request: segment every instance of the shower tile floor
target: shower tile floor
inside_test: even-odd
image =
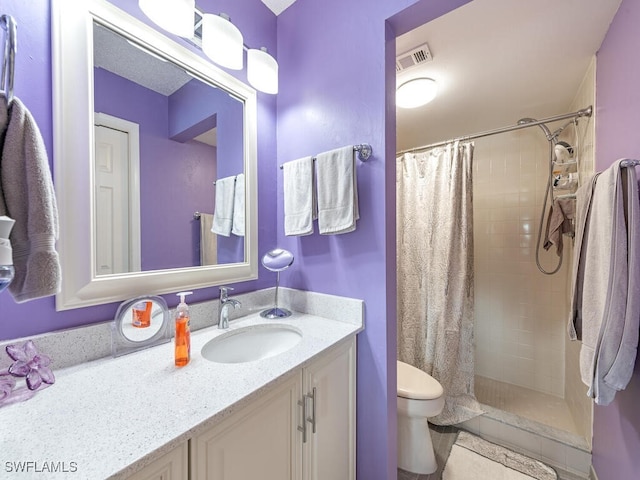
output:
[[[530,419],[547,425],[573,433],[579,434],[568,406],[564,399],[558,397],[511,384],[505,383],[481,376],[475,376],[475,391],[477,399],[480,403]]]

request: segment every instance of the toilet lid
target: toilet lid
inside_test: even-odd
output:
[[[398,361],[397,364],[397,392],[398,396],[409,399],[426,400],[435,399],[441,397],[444,393],[443,388],[439,382],[425,372],[408,364]]]

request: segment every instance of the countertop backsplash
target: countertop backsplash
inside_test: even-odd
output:
[[[111,320],[85,326],[51,332],[29,337],[0,341],[0,369],[8,367],[12,361],[5,352],[5,346],[13,344],[20,344],[30,339],[37,347],[39,352],[46,354],[52,359],[52,370],[56,370],[111,356]],[[359,324],[363,316],[363,306],[362,301],[349,298],[279,287],[279,305],[297,312],[329,318],[335,317],[335,313],[339,311],[340,321]],[[228,310],[230,321],[267,309],[274,305],[275,287],[231,296],[243,303],[240,308]],[[189,304],[191,331],[196,331],[217,324],[217,314],[219,300],[215,299],[199,303]],[[170,312],[170,322],[174,319],[175,307]]]

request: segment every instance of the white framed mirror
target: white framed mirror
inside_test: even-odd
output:
[[[257,178],[256,91],[193,52],[104,0],[82,2],[52,1],[52,37],[54,141],[54,182],[57,194],[60,221],[59,250],[62,268],[62,289],[55,299],[57,311],[118,301],[147,293],[158,294],[236,282],[257,278]],[[204,213],[214,213],[215,181],[232,176],[244,180],[244,235],[220,235],[212,242],[200,237]],[[115,182],[102,174],[112,172],[119,157],[126,158]],[[205,244],[216,252],[203,262]],[[157,126],[160,116],[167,123]]]

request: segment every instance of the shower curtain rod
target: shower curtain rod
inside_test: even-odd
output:
[[[396,155],[423,150],[445,145],[457,141],[466,141],[501,133],[503,133],[539,125],[571,118],[590,117],[592,114],[592,105],[576,112],[550,117],[543,119],[486,131],[471,135],[459,137],[449,140],[403,150],[396,153]]]

